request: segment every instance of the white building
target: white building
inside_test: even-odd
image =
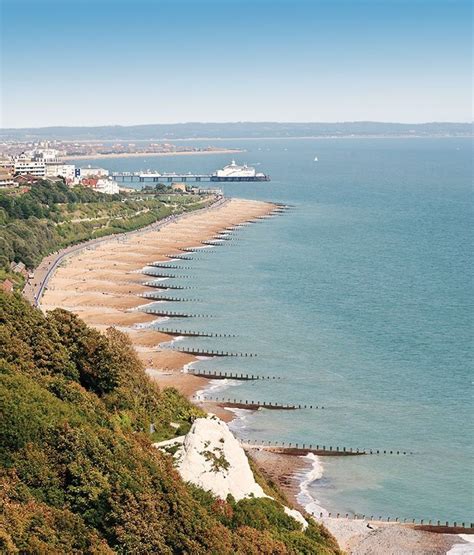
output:
[[[85,168],[79,168],[79,177],[81,178],[102,177],[106,177],[109,175],[109,171],[103,168],[95,167],[93,167],[89,165]]]
[[[32,160],[30,156],[25,153],[23,153],[17,157],[14,162],[14,175],[23,175],[28,174],[32,175],[36,177],[45,177],[46,170],[46,166],[44,161],[40,161]]]
[[[36,148],[28,152],[24,153],[29,156],[31,160],[38,161],[42,161],[48,163],[57,163],[60,155],[63,153],[57,149],[45,148]]]
[[[98,192],[106,194],[119,194],[119,186],[117,182],[111,179],[106,179],[102,178],[97,181],[97,186],[93,189]]]
[[[71,164],[53,163],[46,163],[45,172],[45,177],[49,178],[53,178],[60,177],[64,178],[67,183],[72,183],[75,179],[75,165]]]

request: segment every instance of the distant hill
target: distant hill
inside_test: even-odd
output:
[[[37,140],[42,139],[75,140],[160,140],[210,138],[211,139],[252,138],[331,137],[359,136],[363,137],[376,136],[398,137],[403,136],[447,136],[472,136],[472,123],[460,123],[438,122],[415,124],[372,122],[310,123],[241,122],[223,123],[197,123],[157,124],[125,126],[75,127],[54,127],[11,129],[0,129],[0,140]]]

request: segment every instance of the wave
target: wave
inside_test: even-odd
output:
[[[218,393],[230,387],[240,385],[239,381],[230,379],[224,379],[222,380],[209,380],[209,384],[204,388],[196,392],[194,396],[198,399],[206,398],[206,395]]]
[[[297,496],[297,500],[305,509],[310,514],[319,517],[321,513],[325,516],[328,516],[328,511],[321,506],[320,501],[311,494],[310,487],[312,484],[322,478],[324,469],[319,457],[310,452],[309,454],[303,457],[313,462],[311,467],[308,471],[301,473],[301,481],[299,485],[299,492]]]
[[[159,317],[150,322],[137,323],[133,324],[132,329],[146,329],[150,328],[154,325],[162,324],[171,318],[166,316],[164,317]],[[155,331],[159,331],[161,330],[157,330]]]
[[[254,413],[254,411],[246,409],[236,408],[230,408],[228,407],[225,409],[231,412],[236,416],[232,421],[228,423],[229,429],[238,436],[240,437],[239,433],[248,428],[248,422],[250,418]]]

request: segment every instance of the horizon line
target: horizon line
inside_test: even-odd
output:
[[[159,126],[196,125],[194,124],[207,125],[263,124],[299,125],[312,124],[323,124],[327,125],[344,124],[370,124],[401,125],[417,125],[442,124],[465,125],[473,125],[474,121],[443,121],[437,120],[418,122],[388,121],[370,120],[351,120],[329,121],[286,121],[266,120],[258,121],[248,120],[226,121],[199,121],[194,121],[175,122],[161,123],[150,123],[120,124],[116,123],[76,125],[71,124],[46,125],[26,127],[6,127],[0,126],[0,131],[34,129],[38,130],[56,128],[81,128],[79,129],[114,127],[119,128],[136,127]]]

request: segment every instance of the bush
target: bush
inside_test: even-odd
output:
[[[170,437],[176,433],[170,422],[189,425],[193,418],[201,413],[175,390],[160,390],[150,381],[126,336],[111,328],[104,336],[87,326],[75,316],[62,310],[53,311],[46,317],[38,310],[31,307],[20,296],[0,293],[0,553],[85,553],[96,554],[125,553],[179,553],[231,555],[237,554],[338,553],[337,547],[324,530],[313,526],[303,533],[300,524],[285,514],[281,505],[271,499],[220,500],[194,486],[184,484],[174,468],[172,458],[152,447],[148,424],[154,422],[158,434]]]

